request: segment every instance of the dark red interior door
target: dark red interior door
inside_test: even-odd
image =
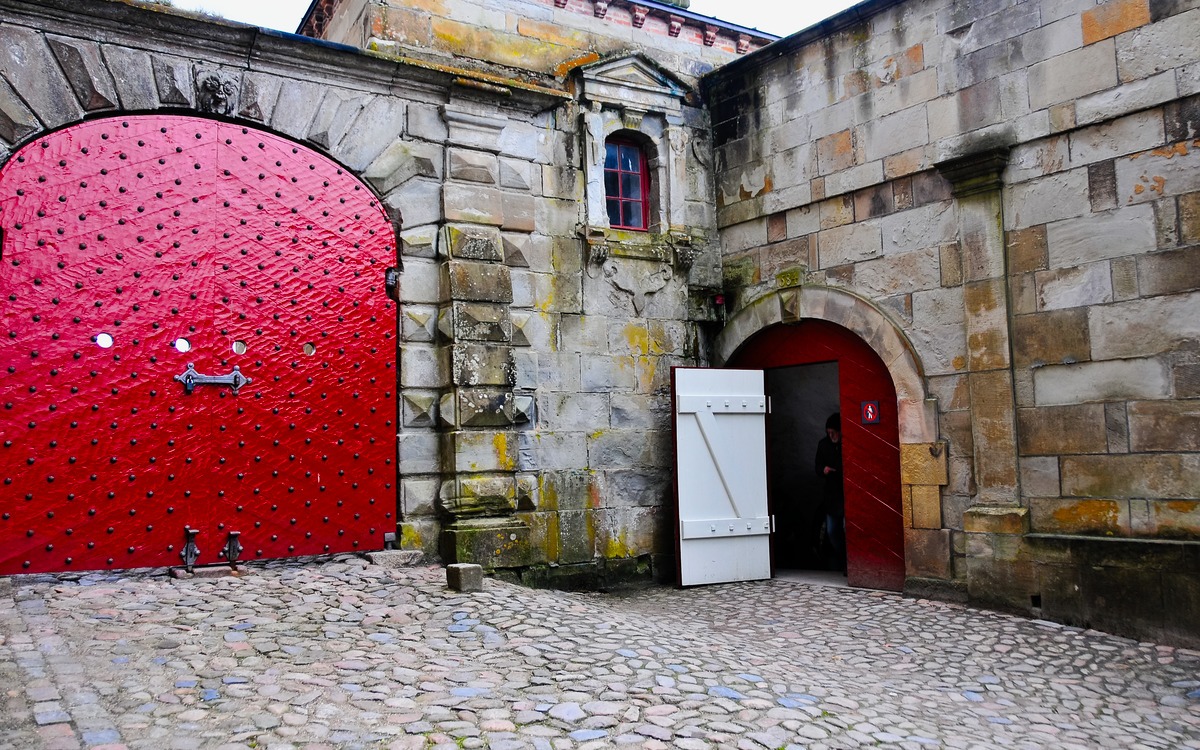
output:
[[[850,585],[891,590],[902,590],[905,572],[897,407],[894,385],[884,363],[867,344],[849,330],[825,321],[807,320],[798,325],[770,327],[748,340],[728,363],[730,367],[765,369],[837,361],[844,445],[843,452],[846,507],[848,580]],[[877,404],[879,410],[873,422],[863,418],[864,404]]]
[[[383,293],[383,269],[394,256],[391,223],[366,189],[327,159],[271,134],[197,118],[148,116],[91,121],[45,136],[19,150],[0,172],[0,291],[6,298],[0,356],[1,439],[0,573],[169,565],[181,563],[187,529],[197,530],[198,563],[219,562],[231,532],[238,532],[247,558],[382,547],[384,530],[395,524],[395,472],[392,462],[395,309]]]

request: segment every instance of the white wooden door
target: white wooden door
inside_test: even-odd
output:
[[[678,513],[678,564],[682,586],[764,579],[771,577],[770,548],[771,518],[768,514],[765,417],[768,409],[763,370],[704,369],[677,368],[672,372],[676,451],[676,478]]]

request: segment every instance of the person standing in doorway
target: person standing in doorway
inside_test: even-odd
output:
[[[838,570],[846,571],[844,496],[842,464],[842,447],[840,425],[840,413],[834,413],[827,419],[825,427],[826,437],[819,440],[815,460],[815,471],[823,482],[826,533],[833,552],[831,567]]]

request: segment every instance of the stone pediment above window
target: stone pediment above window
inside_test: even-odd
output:
[[[581,68],[583,98],[591,102],[625,108],[630,107],[663,114],[680,112],[688,90],[679,80],[650,60],[639,55],[630,55],[623,57],[597,62]]]

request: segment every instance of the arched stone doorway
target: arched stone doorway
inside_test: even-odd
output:
[[[884,577],[893,582],[887,588],[900,588],[904,578],[951,579],[949,532],[941,527],[940,489],[946,482],[946,447],[937,439],[936,402],[926,396],[923,371],[910,343],[893,322],[867,301],[848,292],[827,287],[807,286],[774,291],[737,312],[716,339],[713,365],[755,367],[830,361],[830,356],[803,351],[802,321],[825,321],[846,333],[840,338],[849,355],[865,361],[868,352],[885,371],[893,387],[896,444],[899,462],[898,485],[900,516],[898,521],[904,565],[897,583],[895,569]],[[854,399],[843,394],[843,420],[860,421],[861,402],[853,402],[853,412],[845,408]],[[919,524],[913,524],[912,498],[920,497],[926,509]],[[881,416],[890,414],[881,402]],[[783,353],[769,353],[782,345]],[[755,356],[763,360],[762,364],[752,362]]]
[[[841,417],[841,424],[848,582],[854,586],[901,591],[905,573],[898,433],[895,393],[889,373],[880,358],[852,331],[827,321],[808,319],[794,325],[777,325],[764,329],[742,345],[730,361],[729,366],[768,370],[768,383],[775,368],[792,368],[803,365],[832,364],[836,369],[835,395]],[[799,434],[782,436],[791,448],[792,458],[802,470],[813,471],[813,452]],[[790,502],[803,502],[806,498],[775,498],[776,515]]]

